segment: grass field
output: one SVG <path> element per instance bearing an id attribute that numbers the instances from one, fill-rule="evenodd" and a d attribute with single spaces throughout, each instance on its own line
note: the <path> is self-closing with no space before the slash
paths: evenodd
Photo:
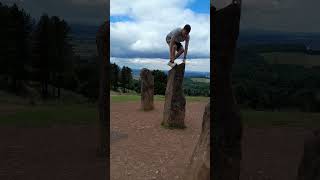
<path id="1" fill-rule="evenodd" d="M 139 95 L 111 95 L 111 102 L 124 102 L 135 101 L 139 101 L 141 100 L 141 96 Z M 187 102 L 202 101 L 208 101 L 209 99 L 209 97 L 193 96 L 186 96 L 186 100 Z M 165 97 L 162 95 L 155 95 L 154 98 L 155 101 L 164 101 Z"/>
<path id="2" fill-rule="evenodd" d="M 320 55 L 310 55 L 302 53 L 292 53 L 280 52 L 276 52 L 274 53 L 267 53 L 261 54 L 267 61 L 268 62 L 274 64 L 287 64 L 302 65 L 306 67 L 320 66 Z"/>
<path id="3" fill-rule="evenodd" d="M 70 103 L 69 101 L 66 103 L 62 101 L 50 101 L 33 106 L 29 105 L 28 99 L 24 99 L 6 94 L 8 96 L 2 96 L 0 99 L 0 125 L 9 126 L 36 127 L 44 127 L 62 125 L 94 125 L 98 123 L 98 107 L 96 103 Z M 139 102 L 141 97 L 139 95 L 133 94 L 119 95 L 111 93 L 111 103 Z M 186 97 L 188 102 L 201 101 L 208 101 L 208 97 Z M 155 101 L 164 101 L 164 96 L 155 95 Z"/>
<path id="4" fill-rule="evenodd" d="M 268 127 L 275 126 L 280 127 L 278 126 L 293 127 L 320 127 L 320 113 L 316 113 L 294 112 L 286 111 L 280 112 L 264 111 L 244 110 L 243 109 L 241 113 L 242 115 L 244 125 L 256 127 Z"/>
<path id="5" fill-rule="evenodd" d="M 28 105 L 28 103 L 21 104 L 23 100 L 16 101 L 20 98 L 16 98 L 13 100 L 6 100 L 6 102 L 2 96 L 0 103 L 0 125 L 31 127 L 44 127 L 60 125 L 95 125 L 98 121 L 98 113 L 97 104 L 93 103 L 89 104 L 89 103 L 74 104 L 70 103 L 61 103 L 54 102 L 33 106 Z M 320 113 L 288 112 L 255 111 L 253 110 L 241 110 L 244 126 L 265 127 L 279 126 L 294 127 L 320 127 Z M 111 104 L 116 103 L 135 102 L 139 103 L 140 99 L 140 95 L 111 95 Z M 208 97 L 186 97 L 188 103 L 193 102 L 208 102 Z M 155 101 L 164 101 L 164 96 L 155 95 Z"/>
<path id="6" fill-rule="evenodd" d="M 27 127 L 45 127 L 59 125 L 95 125 L 98 121 L 98 113 L 96 105 L 84 105 L 86 104 L 73 105 L 67 104 L 69 105 L 58 104 L 60 105 L 42 105 L 38 106 L 16 105 L 9 105 L 11 110 L 7 111 L 2 109 L 0 115 L 0 125 L 5 125 L 3 126 L 9 125 Z M 0 106 L 4 106 L 2 103 Z M 8 104 L 7 107 L 8 110 Z"/>
<path id="7" fill-rule="evenodd" d="M 210 83 L 210 79 L 206 78 L 191 78 L 192 81 L 197 82 Z"/>

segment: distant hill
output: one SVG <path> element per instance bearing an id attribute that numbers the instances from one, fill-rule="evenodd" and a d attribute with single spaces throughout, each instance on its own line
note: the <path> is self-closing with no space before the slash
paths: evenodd
<path id="1" fill-rule="evenodd" d="M 210 72 L 204 72 L 190 71 L 186 71 L 185 73 L 185 77 L 192 78 L 190 77 L 197 78 L 210 78 Z M 140 76 L 140 71 L 142 70 L 138 69 L 132 69 L 134 79 L 135 78 L 136 78 Z M 168 71 L 162 71 L 165 72 L 167 75 L 168 73 Z"/>
<path id="2" fill-rule="evenodd" d="M 297 65 L 301 65 L 305 67 L 319 67 L 320 65 L 320 55 L 312 55 L 301 53 L 291 53 L 279 52 L 275 52 L 273 53 L 265 53 L 261 54 L 267 62 L 271 63 L 272 64 L 286 64 Z"/>
<path id="3" fill-rule="evenodd" d="M 318 41 L 320 41 L 320 33 L 295 33 L 279 32 L 273 31 L 253 30 L 241 30 L 239 36 L 238 44 L 240 47 L 243 46 L 259 44 L 288 44 L 295 45 L 300 44 L 304 45 L 308 44 L 311 40 Z"/>

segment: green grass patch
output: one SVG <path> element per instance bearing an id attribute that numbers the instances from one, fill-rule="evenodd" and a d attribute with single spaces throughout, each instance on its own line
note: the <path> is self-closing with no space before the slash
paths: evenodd
<path id="1" fill-rule="evenodd" d="M 175 124 L 171 124 L 163 123 L 162 121 L 161 126 L 162 128 L 163 126 L 163 128 L 172 130 L 175 129 L 181 129 L 182 130 L 186 128 L 186 126 L 185 125 Z"/>
<path id="2" fill-rule="evenodd" d="M 112 95 L 110 98 L 112 103 L 125 102 L 136 102 L 141 100 L 141 96 L 139 95 Z M 201 101 L 202 102 L 209 101 L 209 97 L 193 96 L 186 96 L 186 101 L 191 102 Z M 154 101 L 164 101 L 165 99 L 166 98 L 162 95 L 155 95 L 154 97 Z"/>
<path id="3" fill-rule="evenodd" d="M 262 111 L 246 110 L 242 110 L 241 112 L 244 125 L 251 127 L 305 127 L 320 127 L 320 113 L 316 113 L 296 112 L 282 112 Z"/>
<path id="4" fill-rule="evenodd" d="M 267 61 L 268 62 L 272 64 L 284 64 L 301 65 L 307 67 L 320 66 L 320 60 L 319 62 L 320 56 L 320 55 L 312 55 L 303 53 L 299 53 L 279 52 L 275 52 L 271 53 L 265 53 L 261 54 Z"/>
<path id="5" fill-rule="evenodd" d="M 13 112 L 0 114 L 0 123 L 1 125 L 29 127 L 43 127 L 65 125 L 92 125 L 97 124 L 98 120 L 98 111 L 97 106 L 91 105 L 45 105 L 41 106 L 28 106 L 20 107 Z"/>
<path id="6" fill-rule="evenodd" d="M 196 82 L 209 83 L 210 83 L 210 79 L 206 78 L 191 78 L 192 81 Z"/>

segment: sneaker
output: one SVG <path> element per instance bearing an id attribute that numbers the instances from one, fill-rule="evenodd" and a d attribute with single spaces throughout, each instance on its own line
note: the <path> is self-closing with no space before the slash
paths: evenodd
<path id="1" fill-rule="evenodd" d="M 178 65 L 176 63 L 172 63 L 170 60 L 168 63 L 168 65 L 172 68 L 176 65 Z"/>

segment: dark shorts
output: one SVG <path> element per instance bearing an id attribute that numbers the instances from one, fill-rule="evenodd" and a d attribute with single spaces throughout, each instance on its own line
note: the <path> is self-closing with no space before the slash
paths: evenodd
<path id="1" fill-rule="evenodd" d="M 177 47 L 177 49 L 175 50 L 180 51 L 181 48 L 183 48 L 182 44 L 179 42 L 175 42 L 175 43 Z"/>
<path id="2" fill-rule="evenodd" d="M 177 47 L 176 51 L 178 51 L 182 48 L 183 48 L 182 44 L 179 42 L 175 42 L 175 44 Z M 168 45 L 170 45 L 170 41 L 167 41 Z"/>

